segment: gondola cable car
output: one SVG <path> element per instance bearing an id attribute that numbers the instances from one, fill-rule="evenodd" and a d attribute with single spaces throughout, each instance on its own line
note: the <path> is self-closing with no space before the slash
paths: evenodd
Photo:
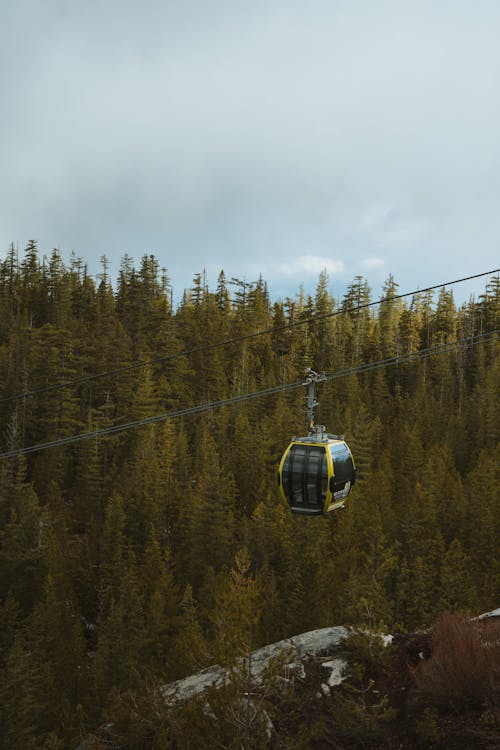
<path id="1" fill-rule="evenodd" d="M 280 462 L 278 479 L 281 495 L 293 513 L 308 515 L 319 515 L 343 507 L 355 481 L 356 469 L 352 454 L 342 435 L 335 435 L 328 433 L 323 425 L 316 425 L 314 419 L 314 409 L 318 404 L 315 395 L 316 383 L 326 380 L 325 374 L 320 374 L 308 368 L 308 375 L 304 384 L 308 388 L 307 401 L 307 413 L 309 432 L 306 437 L 292 437 L 291 442 L 285 451 Z"/>

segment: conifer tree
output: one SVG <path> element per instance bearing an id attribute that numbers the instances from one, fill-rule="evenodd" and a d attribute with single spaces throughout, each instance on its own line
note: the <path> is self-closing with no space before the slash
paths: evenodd
<path id="1" fill-rule="evenodd" d="M 144 603 L 135 556 L 132 552 L 128 552 L 125 561 L 124 571 L 120 579 L 116 593 L 110 600 L 106 611 L 101 618 L 98 627 L 98 640 L 93 663 L 94 699 L 97 705 L 103 708 L 112 697 L 113 691 L 132 688 L 144 667 L 141 659 L 144 645 Z"/>
<path id="2" fill-rule="evenodd" d="M 217 282 L 216 295 L 216 302 L 219 309 L 223 314 L 227 314 L 229 310 L 230 306 L 230 297 L 229 292 L 227 288 L 227 283 L 225 274 L 222 269 L 219 274 Z"/>
<path id="3" fill-rule="evenodd" d="M 215 653 L 218 663 L 230 664 L 237 670 L 237 659 L 247 658 L 256 645 L 256 639 L 257 627 L 260 616 L 259 600 L 260 592 L 258 583 L 251 571 L 251 561 L 246 549 L 242 548 L 235 555 L 234 566 L 225 578 L 225 582 L 215 593 L 215 606 L 211 618 L 213 623 L 215 639 L 214 644 Z M 245 668 L 249 668 L 248 663 Z"/>
<path id="4" fill-rule="evenodd" d="M 471 566 L 479 600 L 479 608 L 486 611 L 494 607 L 500 595 L 500 562 L 498 554 L 498 539 L 500 535 L 500 488 L 498 480 L 498 469 L 500 452 L 498 448 L 480 452 L 477 463 L 467 475 L 464 484 L 466 495 L 466 519 L 462 543 L 465 551 L 471 559 Z"/>
<path id="5" fill-rule="evenodd" d="M 109 499 L 101 535 L 100 548 L 99 601 L 100 615 L 106 617 L 112 602 L 118 600 L 121 582 L 126 574 L 126 563 L 128 546 L 125 534 L 125 528 L 126 518 L 124 510 L 122 497 L 115 492 Z"/>
<path id="6" fill-rule="evenodd" d="M 455 337 L 456 321 L 456 309 L 454 304 L 453 293 L 442 288 L 439 294 L 436 309 L 434 314 L 432 328 L 434 344 L 444 343 L 450 341 Z"/>
<path id="7" fill-rule="evenodd" d="M 212 658 L 200 621 L 197 604 L 194 598 L 191 584 L 186 584 L 180 603 L 180 625 L 174 638 L 171 657 L 175 662 L 172 666 L 172 676 L 178 678 L 201 670 L 211 662 Z"/>
<path id="8" fill-rule="evenodd" d="M 193 533 L 190 543 L 196 558 L 192 564 L 197 568 L 210 563 L 217 571 L 230 562 L 234 551 L 237 492 L 233 476 L 222 467 L 217 448 L 206 423 L 200 431 L 199 454 L 197 458 L 197 478 L 194 488 L 196 500 L 192 513 L 194 517 L 192 525 Z"/>
<path id="9" fill-rule="evenodd" d="M 24 633 L 20 633 L 16 638 L 8 654 L 4 671 L 0 679 L 0 717 L 3 747 L 13 750 L 37 750 L 40 746 L 41 732 L 39 724 L 45 705 L 40 700 L 40 665 L 35 663 Z"/>
<path id="10" fill-rule="evenodd" d="M 18 602 L 25 617 L 29 613 L 37 600 L 41 585 L 41 575 L 40 566 L 42 547 L 43 516 L 38 498 L 31 485 L 24 480 L 24 469 L 22 462 L 8 497 L 9 505 L 8 520 L 1 533 L 0 566 L 1 599 L 5 598 L 10 590 Z"/>
<path id="11" fill-rule="evenodd" d="M 391 273 L 383 285 L 382 301 L 378 318 L 381 340 L 381 352 L 383 358 L 392 357 L 399 353 L 400 347 L 400 342 L 397 335 L 400 318 L 403 310 L 402 301 L 394 298 L 398 295 L 398 285 Z"/>
<path id="12" fill-rule="evenodd" d="M 215 634 L 214 649 L 219 661 L 227 667 L 228 673 L 223 685 L 212 691 L 209 698 L 211 708 L 217 720 L 206 725 L 207 739 L 214 731 L 219 741 L 223 738 L 223 746 L 253 750 L 268 746 L 267 726 L 258 703 L 251 697 L 253 681 L 252 656 L 260 613 L 260 586 L 251 572 L 251 561 L 245 548 L 236 553 L 234 565 L 223 584 L 215 593 L 215 605 L 212 617 Z"/>
<path id="13" fill-rule="evenodd" d="M 370 351 L 371 332 L 373 328 L 373 322 L 370 318 L 370 313 L 366 306 L 370 300 L 370 291 L 367 281 L 361 276 L 356 276 L 353 281 L 348 287 L 342 302 L 344 313 L 339 321 L 340 340 L 339 344 L 346 358 L 344 361 L 338 359 L 338 355 L 332 360 L 335 365 L 335 369 L 343 367 L 347 364 L 356 364 L 363 360 L 363 355 L 377 358 L 377 349 Z"/>
<path id="14" fill-rule="evenodd" d="M 438 611 L 457 611 L 467 609 L 474 610 L 477 603 L 477 594 L 472 580 L 470 559 L 463 549 L 462 545 L 458 539 L 454 539 L 449 546 L 444 556 L 441 567 L 441 593 Z"/>
<path id="15" fill-rule="evenodd" d="M 393 624 L 394 608 L 388 588 L 388 582 L 391 578 L 396 565 L 396 557 L 383 530 L 381 515 L 377 508 L 372 506 L 368 510 L 361 499 L 357 504 L 356 512 L 359 516 L 357 532 L 358 559 L 352 568 L 346 590 L 346 612 L 351 622 L 357 625 L 365 624 L 373 631 L 382 629 Z"/>
<path id="16" fill-rule="evenodd" d="M 0 642 L 2 744 L 9 748 L 65 748 L 79 721 L 99 723 L 107 705 L 121 703 L 117 692 L 172 678 L 215 660 L 217 621 L 238 632 L 229 610 L 255 587 L 260 617 L 253 625 L 254 646 L 326 624 L 396 620 L 410 628 L 427 625 L 442 607 L 468 607 L 479 611 L 496 607 L 500 595 L 498 490 L 498 341 L 324 384 L 318 421 L 345 435 L 361 472 L 344 510 L 320 519 L 295 518 L 281 500 L 276 486 L 276 467 L 291 434 L 301 434 L 305 408 L 300 390 L 0 463 Z M 175 312 L 171 303 L 170 281 L 155 257 L 145 254 L 136 269 L 130 258 L 124 258 L 115 294 L 106 259 L 96 283 L 75 255 L 66 266 L 58 250 L 42 260 L 35 241 L 29 243 L 20 261 L 14 245 L 0 262 L 0 438 L 2 451 L 301 379 L 306 366 L 332 371 L 498 329 L 498 277 L 488 282 L 485 293 L 457 310 L 451 292 L 442 290 L 434 303 L 432 293 L 419 294 L 408 304 L 392 298 L 398 286 L 391 276 L 385 286 L 380 310 L 365 309 L 370 289 L 364 279 L 356 277 L 342 300 L 341 314 L 241 342 L 178 356 L 184 351 L 336 310 L 325 273 L 312 297 L 299 293 L 273 304 L 265 280 L 235 280 L 231 303 L 228 282 L 221 272 L 215 293 L 200 273 Z M 240 713 L 244 681 L 230 683 L 216 707 L 227 732 L 217 738 L 225 743 L 253 741 L 251 734 L 238 734 L 247 719 Z M 153 363 L 67 386 L 7 400 L 27 390 L 39 390 L 73 378 L 120 370 L 134 361 L 161 358 Z M 253 562 L 238 584 L 228 571 L 236 550 L 244 543 Z M 236 731 L 225 710 L 236 712 L 243 722 Z M 89 701 L 86 677 L 92 677 L 92 701 Z M 73 658 L 57 642 L 69 643 Z"/>
<path id="17" fill-rule="evenodd" d="M 179 627 L 179 591 L 173 575 L 170 553 L 166 550 L 163 554 L 153 528 L 144 555 L 140 571 L 141 597 L 144 603 L 143 626 L 141 652 L 141 661 L 143 668 L 153 674 L 164 674 L 167 678 L 176 673 L 176 660 L 173 648 L 175 634 Z"/>

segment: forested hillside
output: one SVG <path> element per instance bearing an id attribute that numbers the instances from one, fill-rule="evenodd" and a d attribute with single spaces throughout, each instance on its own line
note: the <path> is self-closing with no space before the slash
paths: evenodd
<path id="1" fill-rule="evenodd" d="M 244 640 L 250 649 L 314 628 L 352 624 L 392 629 L 425 627 L 443 610 L 489 611 L 500 603 L 499 401 L 500 365 L 498 338 L 469 347 L 334 380 L 319 387 L 319 420 L 331 431 L 345 434 L 360 471 L 346 508 L 321 518 L 293 517 L 280 499 L 276 480 L 279 459 L 291 435 L 305 433 L 305 392 L 300 389 L 101 437 L 0 460 L 0 719 L 2 747 L 9 750 L 69 748 L 112 717 L 120 696 L 150 681 L 169 682 L 214 662 L 227 663 Z M 106 262 L 95 280 L 76 256 L 66 265 L 57 251 L 42 260 L 33 241 L 19 259 L 13 247 L 0 265 L 0 453 L 300 380 L 309 366 L 330 373 L 499 329 L 500 278 L 490 278 L 481 296 L 457 308 L 450 289 L 397 301 L 398 283 L 390 276 L 383 289 L 384 304 L 351 311 L 371 300 L 367 282 L 356 276 L 341 300 L 331 298 L 325 273 L 320 277 L 314 298 L 298 292 L 294 299 L 270 300 L 264 280 L 229 282 L 221 271 L 215 291 L 207 288 L 200 273 L 176 309 L 172 308 L 170 281 L 154 256 L 143 256 L 138 269 L 125 257 L 117 279 L 109 278 Z M 340 314 L 252 338 L 244 335 L 336 311 Z M 206 344 L 244 337 L 236 343 L 199 351 Z M 67 387 L 48 387 L 81 378 Z M 142 367 L 125 366 L 157 359 Z"/>

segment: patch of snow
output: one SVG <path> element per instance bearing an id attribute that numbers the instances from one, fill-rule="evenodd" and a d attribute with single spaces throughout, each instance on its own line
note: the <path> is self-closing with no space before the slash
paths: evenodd
<path id="1" fill-rule="evenodd" d="M 301 662 L 295 662 L 284 665 L 284 676 L 289 679 L 295 677 L 302 680 L 306 678 L 306 674 L 304 666 Z"/>
<path id="2" fill-rule="evenodd" d="M 330 687 L 333 687 L 342 683 L 346 678 L 345 670 L 347 663 L 345 659 L 337 658 L 323 663 L 321 668 L 330 669 L 331 671 L 327 682 Z"/>
<path id="3" fill-rule="evenodd" d="M 475 618 L 476 619 L 480 620 L 495 617 L 500 617 L 500 608 L 497 608 L 497 609 L 484 613 Z"/>
<path id="4" fill-rule="evenodd" d="M 367 636 L 371 639 L 375 638 L 381 640 L 384 647 L 387 647 L 393 640 L 393 634 L 375 633 L 372 630 L 362 629 L 358 632 L 361 632 Z M 356 628 L 350 630 L 350 632 L 357 632 Z"/>

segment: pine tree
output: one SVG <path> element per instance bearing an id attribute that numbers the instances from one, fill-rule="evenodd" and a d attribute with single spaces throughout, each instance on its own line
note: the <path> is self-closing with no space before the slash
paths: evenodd
<path id="1" fill-rule="evenodd" d="M 343 351 L 344 359 L 339 359 L 338 354 L 333 361 L 337 363 L 335 369 L 343 367 L 348 363 L 357 364 L 365 358 L 376 358 L 378 347 L 372 352 L 369 345 L 373 324 L 367 306 L 370 300 L 370 290 L 367 282 L 360 276 L 356 276 L 353 281 L 348 287 L 342 302 L 342 308 L 344 313 L 339 321 L 340 341 L 340 347 Z"/>
<path id="2" fill-rule="evenodd" d="M 398 286 L 391 273 L 383 285 L 382 302 L 380 309 L 378 319 L 378 323 L 380 328 L 381 342 L 381 352 L 383 358 L 392 357 L 396 355 L 400 352 L 400 342 L 397 335 L 400 318 L 403 310 L 402 301 L 396 298 L 398 293 Z"/>
<path id="3" fill-rule="evenodd" d="M 327 363 L 332 361 L 334 350 L 335 318 L 329 317 L 334 309 L 334 301 L 329 293 L 328 288 L 329 279 L 326 270 L 320 273 L 310 317 L 317 317 L 321 319 L 308 325 L 308 330 L 311 337 L 311 356 L 314 370 L 324 370 Z"/>
<path id="4" fill-rule="evenodd" d="M 227 314 L 230 308 L 230 297 L 229 292 L 227 288 L 227 283 L 225 274 L 223 270 L 220 271 L 217 282 L 216 297 L 217 306 L 223 314 Z"/>
<path id="5" fill-rule="evenodd" d="M 137 676 L 144 668 L 142 657 L 144 645 L 144 602 L 136 560 L 132 552 L 126 555 L 124 571 L 119 582 L 119 588 L 111 599 L 105 612 L 98 623 L 98 639 L 93 664 L 94 699 L 97 707 L 103 708 L 112 698 L 113 692 L 132 688 L 137 683 Z"/>
<path id="6" fill-rule="evenodd" d="M 436 308 L 432 325 L 433 341 L 434 344 L 446 343 L 455 339 L 456 335 L 456 309 L 454 304 L 453 293 L 442 288 L 439 294 Z"/>
<path id="7" fill-rule="evenodd" d="M 174 635 L 179 626 L 179 594 L 172 570 L 171 559 L 168 549 L 163 554 L 153 529 L 151 530 L 149 541 L 145 551 L 140 571 L 141 597 L 144 603 L 141 655 L 142 668 L 154 675 L 163 674 L 169 677 L 176 673 L 177 668 L 175 651 L 173 651 Z"/>
<path id="8" fill-rule="evenodd" d="M 194 599 L 191 586 L 187 583 L 180 602 L 180 618 L 181 626 L 173 640 L 172 653 L 175 658 L 175 662 L 172 666 L 174 678 L 178 678 L 199 671 L 208 665 L 212 659 L 200 621 L 197 605 Z"/>
<path id="9" fill-rule="evenodd" d="M 429 624 L 437 611 L 440 592 L 439 572 L 444 550 L 444 543 L 438 520 L 435 504 L 429 492 L 418 481 L 403 516 L 401 528 L 401 570 L 405 572 L 397 583 L 398 592 L 398 619 L 405 621 L 409 627 L 419 627 Z"/>
<path id="10" fill-rule="evenodd" d="M 448 547 L 441 566 L 441 594 L 439 604 L 439 610 L 461 611 L 465 609 L 474 610 L 477 603 L 477 594 L 472 580 L 471 569 L 471 560 L 465 553 L 459 540 L 454 539 Z"/>
<path id="11" fill-rule="evenodd" d="M 234 566 L 219 589 L 215 592 L 215 605 L 212 617 L 215 633 L 214 649 L 219 661 L 227 667 L 227 676 L 222 685 L 211 690 L 208 697 L 212 714 L 216 717 L 216 721 L 203 719 L 200 715 L 191 725 L 194 732 L 203 731 L 205 741 L 208 745 L 222 743 L 223 747 L 256 750 L 268 746 L 268 728 L 263 711 L 263 700 L 252 696 L 252 687 L 254 683 L 252 657 L 260 612 L 260 586 L 250 571 L 251 562 L 246 549 L 241 549 L 236 553 Z M 263 677 L 272 683 L 273 675 Z"/>
<path id="12" fill-rule="evenodd" d="M 237 494 L 233 476 L 222 467 L 217 448 L 206 423 L 200 431 L 199 455 L 197 457 L 197 479 L 194 487 L 195 497 L 195 507 L 191 510 L 193 535 L 190 540 L 192 550 L 191 554 L 196 556 L 191 563 L 192 569 L 209 564 L 217 570 L 230 563 L 235 547 L 235 529 Z"/>
<path id="13" fill-rule="evenodd" d="M 382 518 L 377 508 L 362 507 L 362 499 L 357 504 L 357 512 L 359 516 L 357 532 L 358 538 L 358 552 L 356 564 L 351 571 L 346 589 L 347 604 L 346 611 L 350 621 L 357 625 L 365 625 L 374 632 L 391 626 L 394 614 L 394 606 L 388 591 L 388 582 L 392 577 L 397 561 L 393 550 L 390 546 L 382 526 Z"/>
<path id="14" fill-rule="evenodd" d="M 0 705 L 1 737 L 3 741 L 3 748 L 11 750 L 37 750 L 40 746 L 40 732 L 38 724 L 45 705 L 40 700 L 40 666 L 35 663 L 24 633 L 17 636 L 8 654 L 4 671 L 0 679 Z"/>
<path id="15" fill-rule="evenodd" d="M 99 608 L 101 617 L 106 617 L 113 601 L 118 600 L 121 583 L 126 573 L 126 565 L 128 546 L 125 534 L 125 524 L 126 520 L 122 497 L 118 494 L 113 494 L 109 499 L 101 535 L 100 548 L 99 595 Z"/>
<path id="16" fill-rule="evenodd" d="M 0 550 L 0 574 L 1 598 L 4 599 L 10 591 L 18 602 L 25 617 L 30 612 L 38 597 L 41 585 L 41 575 L 40 566 L 42 546 L 43 517 L 38 498 L 31 485 L 24 481 L 24 470 L 21 464 L 8 498 L 10 507 L 7 522 L 2 531 L 2 544 Z"/>
<path id="17" fill-rule="evenodd" d="M 14 642 L 15 637 L 20 628 L 21 614 L 19 605 L 11 591 L 9 591 L 6 596 L 0 607 L 0 664 L 2 668 L 5 666 L 7 655 Z"/>
<path id="18" fill-rule="evenodd" d="M 498 539 L 500 535 L 500 491 L 498 479 L 498 469 L 500 452 L 498 448 L 486 451 L 482 451 L 475 466 L 467 474 L 464 484 L 467 499 L 466 504 L 466 518 L 462 542 L 465 551 L 471 559 L 474 580 L 479 598 L 478 605 L 481 610 L 486 611 L 494 607 L 500 595 L 500 562 L 498 554 Z"/>
<path id="19" fill-rule="evenodd" d="M 211 617 L 213 623 L 215 636 L 214 646 L 216 659 L 219 663 L 228 664 L 237 669 L 238 659 L 248 659 L 250 653 L 256 646 L 256 633 L 260 616 L 259 599 L 260 593 L 257 581 L 251 570 L 251 562 L 247 549 L 243 548 L 235 554 L 234 566 L 227 575 L 223 584 L 215 593 L 215 607 Z"/>

